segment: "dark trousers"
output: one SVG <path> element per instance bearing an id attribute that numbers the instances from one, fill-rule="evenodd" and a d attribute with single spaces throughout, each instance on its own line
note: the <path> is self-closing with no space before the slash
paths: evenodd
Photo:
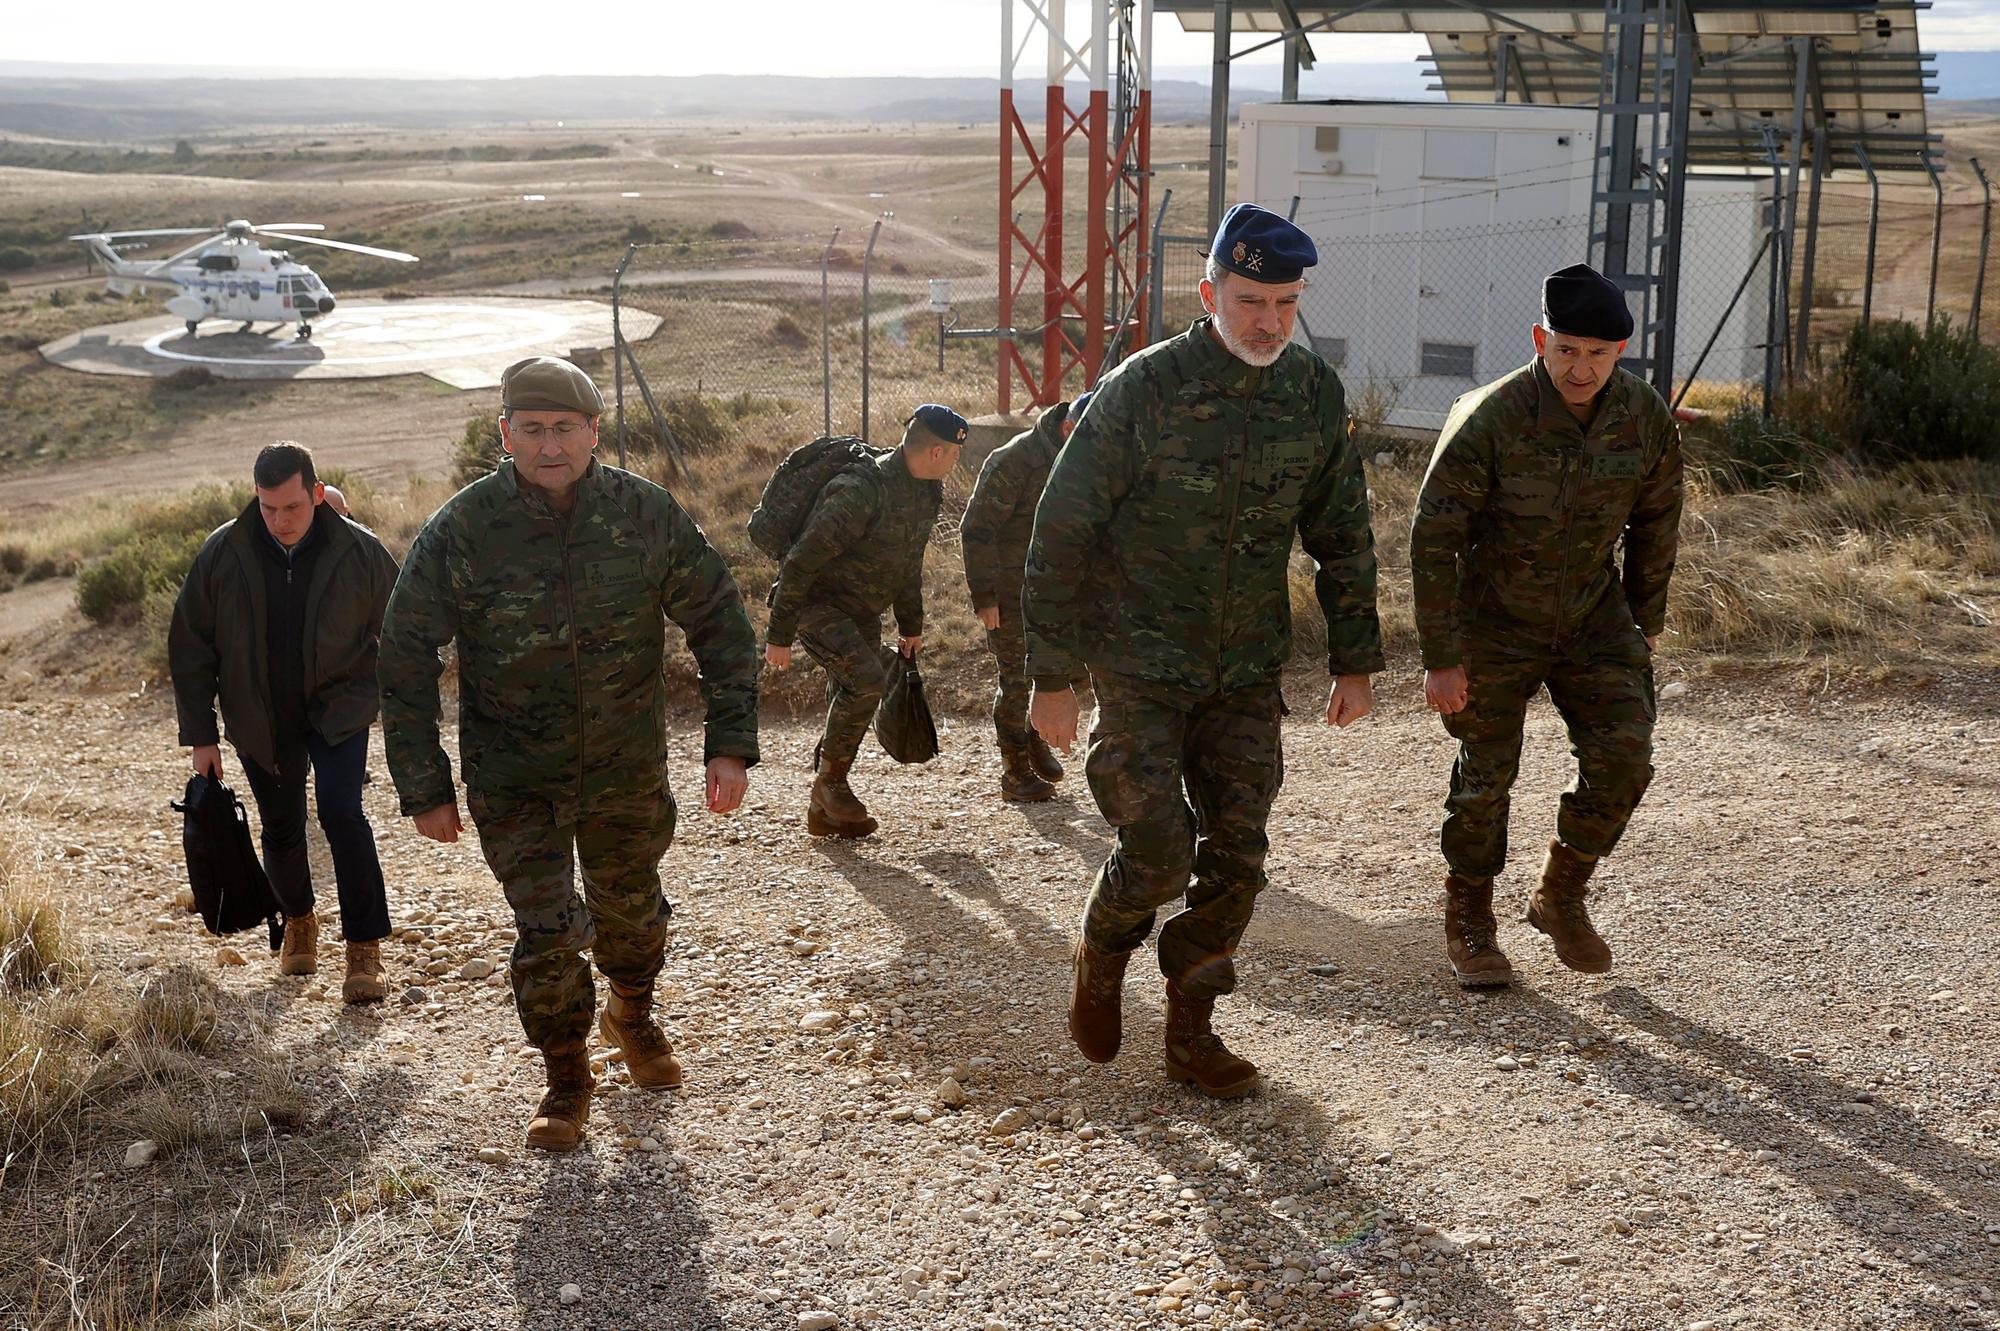
<path id="1" fill-rule="evenodd" d="M 305 915 L 314 909 L 314 897 L 306 839 L 308 761 L 314 777 L 318 820 L 328 842 L 334 866 L 344 940 L 353 943 L 379 940 L 391 932 L 383 875 L 371 827 L 362 805 L 361 791 L 366 770 L 368 732 L 364 730 L 337 745 L 330 745 L 314 731 L 302 739 L 280 740 L 279 773 L 268 772 L 245 757 L 242 761 L 259 813 L 265 867 L 275 896 L 288 915 Z"/>

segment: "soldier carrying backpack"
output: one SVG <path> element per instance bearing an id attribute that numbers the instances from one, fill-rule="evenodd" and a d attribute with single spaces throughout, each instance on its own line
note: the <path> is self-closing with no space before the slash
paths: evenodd
<path id="1" fill-rule="evenodd" d="M 812 836 L 864 837 L 879 826 L 848 785 L 848 773 L 888 683 L 895 658 L 881 643 L 881 615 L 894 605 L 901 654 L 914 659 L 920 648 L 923 623 L 922 562 L 942 501 L 942 480 L 956 464 L 968 432 L 964 417 L 944 406 L 926 403 L 909 417 L 900 447 L 878 451 L 850 438 L 822 438 L 795 451 L 777 468 L 748 527 L 754 543 L 780 560 L 779 576 L 771 591 L 765 658 L 777 670 L 789 668 L 796 641 L 828 675 L 829 708 L 823 738 L 817 750 L 807 825 Z"/>

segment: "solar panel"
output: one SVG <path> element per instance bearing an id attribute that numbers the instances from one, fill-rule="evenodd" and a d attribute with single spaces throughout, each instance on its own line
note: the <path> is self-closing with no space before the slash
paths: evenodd
<path id="1" fill-rule="evenodd" d="M 1797 69 L 1794 38 L 1811 38 L 1814 49 L 1811 105 L 1826 118 L 1829 169 L 1859 168 L 1862 149 L 1879 171 L 1923 171 L 1940 139 L 1927 128 L 1925 96 L 1936 92 L 1934 58 L 1919 49 L 1916 1 L 1860 2 L 1845 0 L 1767 8 L 1740 0 L 1705 3 L 1687 5 L 1694 21 L 1696 58 L 1687 137 L 1691 166 L 1762 168 L 1768 164 L 1766 129 L 1788 138 L 1793 119 Z M 1337 6 L 1269 0 L 1233 0 L 1232 31 L 1274 36 L 1287 30 L 1286 9 L 1304 26 L 1331 18 L 1332 33 L 1418 33 L 1429 40 L 1428 72 L 1452 102 L 1492 102 L 1504 67 L 1510 102 L 1594 106 L 1601 98 L 1607 24 L 1602 0 L 1541 0 L 1524 7 L 1395 3 Z M 1174 14 L 1189 31 L 1214 31 L 1214 5 L 1208 0 L 1155 0 L 1155 11 Z M 1653 87 L 1654 44 L 1649 34 L 1639 87 Z"/>

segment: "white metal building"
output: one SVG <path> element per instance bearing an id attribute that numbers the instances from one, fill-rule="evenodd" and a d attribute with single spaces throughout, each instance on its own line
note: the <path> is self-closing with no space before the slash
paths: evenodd
<path id="1" fill-rule="evenodd" d="M 1394 424 L 1435 429 L 1458 394 L 1528 362 L 1542 277 L 1560 266 L 1588 260 L 1597 113 L 1591 107 L 1399 102 L 1306 102 L 1243 107 L 1238 195 L 1284 213 L 1297 197 L 1296 221 L 1316 239 L 1321 255 L 1302 305 L 1302 334 L 1340 370 L 1351 394 L 1394 405 L 1387 418 Z M 1692 373 L 1712 333 L 1718 335 L 1698 374 L 1702 380 L 1749 381 L 1763 372 L 1767 293 L 1761 269 L 1725 323 L 1722 315 L 1761 247 L 1771 191 L 1770 176 L 1690 174 L 1683 234 L 1681 329 L 1675 355 L 1677 379 Z"/>

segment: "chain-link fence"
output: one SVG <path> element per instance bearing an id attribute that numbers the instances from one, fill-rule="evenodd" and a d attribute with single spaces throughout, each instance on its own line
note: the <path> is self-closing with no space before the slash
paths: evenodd
<path id="1" fill-rule="evenodd" d="M 993 344 L 940 336 L 947 322 L 991 321 L 995 300 L 988 281 L 960 278 L 948 298 L 949 314 L 934 309 L 933 281 L 873 252 L 867 230 L 822 237 L 765 238 L 631 247 L 611 292 L 626 351 L 613 357 L 614 425 L 607 437 L 634 439 L 650 443 L 660 436 L 657 407 L 670 450 L 712 447 L 702 422 L 715 417 L 781 416 L 792 433 L 856 434 L 877 443 L 894 442 L 911 410 L 924 401 L 944 401 L 970 416 L 989 410 L 997 383 Z"/>
<path id="2" fill-rule="evenodd" d="M 1907 186 L 1886 189 L 1876 217 L 1872 285 L 1868 274 L 1869 197 L 1865 186 L 1829 186 L 1823 192 L 1809 295 L 1805 289 L 1807 205 L 1803 198 L 1783 296 L 1774 283 L 1782 252 L 1771 232 L 1773 193 L 1770 180 L 1691 178 L 1681 233 L 1682 261 L 1674 356 L 1676 386 L 1692 380 L 1712 393 L 1760 389 L 1773 362 L 1781 375 L 1796 356 L 1802 303 L 1809 356 L 1838 344 L 1862 318 L 1923 323 L 1933 315 L 1968 324 L 1978 312 L 1982 336 L 2000 341 L 2000 318 L 1990 310 L 1998 246 L 1985 245 L 1985 280 L 1979 276 L 1986 208 L 1978 196 L 1948 196 L 1942 215 L 1934 295 L 1931 242 L 1939 211 Z M 1418 428 L 1437 428 L 1457 395 L 1527 363 L 1543 275 L 1590 254 L 1588 216 L 1541 218 L 1478 227 L 1424 228 L 1419 209 L 1307 204 L 1295 218 L 1319 243 L 1320 257 L 1301 302 L 1299 335 L 1341 372 L 1356 408 L 1372 419 Z M 1159 300 L 1155 336 L 1172 336 L 1199 315 L 1205 237 L 1163 234 L 1155 260 Z"/>

